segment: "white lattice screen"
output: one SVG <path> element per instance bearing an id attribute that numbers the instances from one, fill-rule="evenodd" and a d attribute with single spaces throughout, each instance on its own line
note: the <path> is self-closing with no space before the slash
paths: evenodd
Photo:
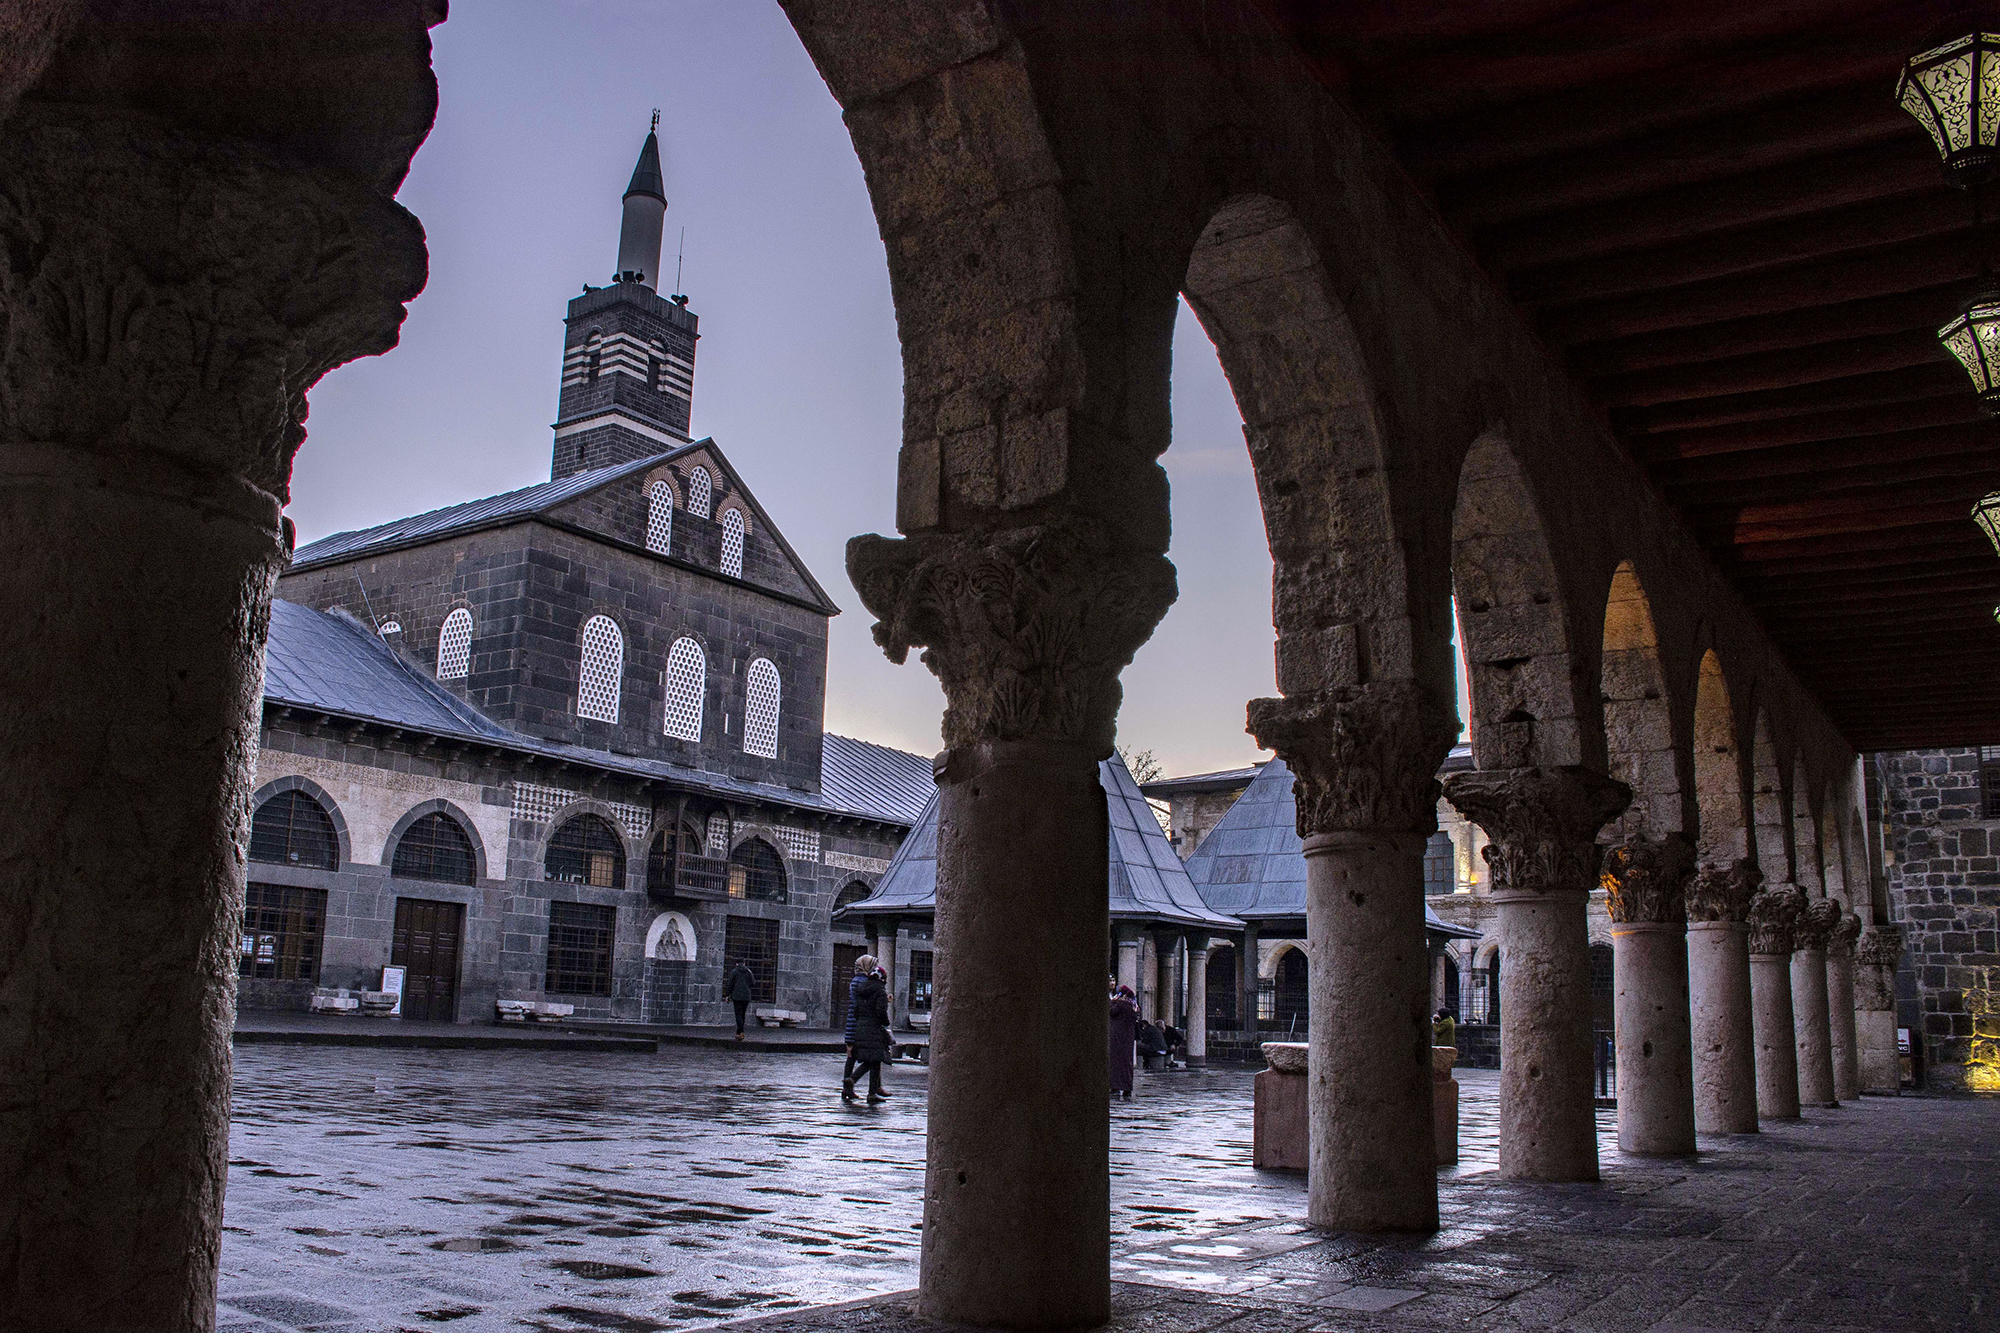
<path id="1" fill-rule="evenodd" d="M 718 814 L 711 814 L 708 819 L 706 829 L 707 852 L 710 857 L 723 858 L 729 854 L 730 824 L 725 816 Z"/>
<path id="2" fill-rule="evenodd" d="M 768 659 L 758 658 L 750 666 L 747 678 L 747 701 L 743 740 L 743 748 L 746 753 L 768 758 L 776 758 L 781 685 L 778 671 Z"/>
<path id="3" fill-rule="evenodd" d="M 711 515 L 712 491 L 712 481 L 705 467 L 695 466 L 688 475 L 688 512 L 708 519 Z"/>
<path id="4" fill-rule="evenodd" d="M 590 617 L 583 630 L 577 711 L 579 716 L 609 722 L 617 722 L 622 680 L 623 648 L 622 635 L 614 621 L 604 615 Z"/>
<path id="5" fill-rule="evenodd" d="M 789 826 L 773 826 L 773 831 L 785 848 L 789 859 L 804 862 L 818 862 L 820 854 L 820 836 L 817 831 Z"/>
<path id="6" fill-rule="evenodd" d="M 469 670 L 469 649 L 472 635 L 473 623 L 470 611 L 462 607 L 454 610 L 446 617 L 440 633 L 436 676 L 441 680 L 465 678 Z"/>
<path id="7" fill-rule="evenodd" d="M 672 523 L 674 507 L 674 496 L 670 486 L 662 479 L 651 484 L 649 492 L 649 506 L 646 545 L 650 551 L 666 554 L 671 552 Z"/>
<path id="8" fill-rule="evenodd" d="M 725 511 L 722 516 L 723 536 L 721 546 L 720 569 L 725 575 L 736 577 L 742 576 L 745 536 L 745 522 L 741 511 L 732 508 Z"/>
<path id="9" fill-rule="evenodd" d="M 698 642 L 683 636 L 672 645 L 667 669 L 663 729 L 665 735 L 696 742 L 701 741 L 706 667 L 704 652 Z"/>
<path id="10" fill-rule="evenodd" d="M 515 782 L 512 795 L 512 816 L 541 824 L 549 822 L 556 812 L 580 798 L 580 792 L 531 783 Z M 607 802 L 618 822 L 633 839 L 643 840 L 651 825 L 651 810 L 646 806 L 623 802 Z"/>

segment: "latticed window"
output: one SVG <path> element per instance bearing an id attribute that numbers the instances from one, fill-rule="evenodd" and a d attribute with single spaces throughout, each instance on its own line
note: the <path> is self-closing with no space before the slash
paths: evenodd
<path id="1" fill-rule="evenodd" d="M 624 886 L 625 854 L 623 842 L 609 824 L 599 816 L 584 814 L 568 820 L 551 836 L 545 858 L 545 879 L 553 881 L 583 884 L 604 888 L 615 888 Z"/>
<path id="2" fill-rule="evenodd" d="M 474 622 L 469 610 L 461 607 L 454 610 L 446 617 L 440 632 L 437 663 L 437 678 L 441 680 L 466 678 L 469 671 L 469 653 Z"/>
<path id="3" fill-rule="evenodd" d="M 318 801 L 305 792 L 297 789 L 280 793 L 263 803 L 254 814 L 249 847 L 250 860 L 331 870 L 338 868 L 338 841 L 332 821 Z"/>
<path id="4" fill-rule="evenodd" d="M 726 920 L 722 967 L 724 977 L 728 976 L 739 962 L 748 967 L 752 975 L 752 1000 L 761 1003 L 775 1003 L 780 922 L 730 915 Z"/>
<path id="5" fill-rule="evenodd" d="M 719 565 L 721 573 L 733 577 L 742 577 L 745 535 L 745 521 L 740 510 L 732 508 L 724 512 L 721 520 L 723 532 Z"/>
<path id="6" fill-rule="evenodd" d="M 657 480 L 650 486 L 646 545 L 649 550 L 664 554 L 671 553 L 672 521 L 675 504 L 672 489 L 665 480 Z"/>
<path id="7" fill-rule="evenodd" d="M 323 890 L 252 883 L 247 886 L 241 930 L 239 976 L 245 978 L 309 981 L 316 980 L 322 945 L 327 893 Z"/>
<path id="8" fill-rule="evenodd" d="M 777 668 L 768 659 L 758 658 L 752 662 L 748 670 L 746 710 L 742 749 L 747 753 L 767 758 L 776 758 L 781 686 Z"/>
<path id="9" fill-rule="evenodd" d="M 927 1012 L 932 1009 L 933 968 L 934 952 L 913 950 L 910 955 L 909 965 L 907 1005 L 911 1011 Z"/>
<path id="10" fill-rule="evenodd" d="M 588 904 L 551 902 L 550 910 L 545 990 L 550 993 L 596 995 L 612 994 L 612 958 L 616 911 L 610 907 Z"/>
<path id="11" fill-rule="evenodd" d="M 398 841 L 392 861 L 392 876 L 468 885 L 475 884 L 477 868 L 476 857 L 469 836 L 455 819 L 441 812 L 433 812 L 413 822 Z"/>
<path id="12" fill-rule="evenodd" d="M 706 823 L 706 838 L 709 857 L 720 858 L 726 856 L 733 836 L 730 820 L 725 814 L 716 813 L 709 816 Z"/>
<path id="13" fill-rule="evenodd" d="M 740 845 L 730 855 L 728 891 L 731 898 L 782 903 L 787 901 L 787 889 L 783 865 L 775 850 L 758 838 L 751 838 Z"/>
<path id="14" fill-rule="evenodd" d="M 690 513 L 705 519 L 711 517 L 712 491 L 712 480 L 706 468 L 695 466 L 688 475 L 688 498 L 687 507 Z"/>
<path id="15" fill-rule="evenodd" d="M 1455 858 L 1452 840 L 1448 833 L 1440 831 L 1430 837 L 1425 848 L 1423 864 L 1426 895 L 1452 894 L 1456 887 L 1454 869 Z"/>
<path id="16" fill-rule="evenodd" d="M 617 624 L 607 616 L 597 615 L 587 621 L 583 629 L 577 713 L 580 717 L 615 723 L 618 717 L 623 665 L 623 638 Z"/>
<path id="17" fill-rule="evenodd" d="M 694 742 L 701 741 L 706 667 L 705 653 L 699 643 L 691 637 L 681 637 L 672 644 L 667 665 L 663 730 L 666 735 Z"/>

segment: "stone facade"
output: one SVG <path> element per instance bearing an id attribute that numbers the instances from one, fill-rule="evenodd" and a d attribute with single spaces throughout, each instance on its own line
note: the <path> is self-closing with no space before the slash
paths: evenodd
<path id="1" fill-rule="evenodd" d="M 1928 1087 L 2000 1090 L 2000 916 L 2000 819 L 1989 818 L 1987 787 L 2000 778 L 1989 766 L 1982 782 L 1982 751 L 1976 747 L 1884 753 L 1875 757 L 1874 774 L 1880 785 L 1890 903 L 1907 945 L 1898 977 L 1897 1026 L 1909 1029 L 1918 1048 L 1923 1079 Z"/>

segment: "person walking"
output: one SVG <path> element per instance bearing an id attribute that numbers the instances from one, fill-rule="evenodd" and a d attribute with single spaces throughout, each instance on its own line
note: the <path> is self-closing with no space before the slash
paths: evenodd
<path id="1" fill-rule="evenodd" d="M 855 1064 L 851 1077 L 843 1081 L 843 1098 L 852 1101 L 855 1080 L 865 1073 L 870 1081 L 866 1100 L 872 1105 L 889 1098 L 882 1086 L 881 1065 L 893 1054 L 893 1041 L 890 1030 L 890 1013 L 885 971 L 877 964 L 853 991 L 852 1003 L 854 1040 L 852 1048 Z"/>
<path id="2" fill-rule="evenodd" d="M 868 977 L 879 965 L 879 960 L 871 955 L 864 955 L 857 959 L 850 983 L 844 1029 L 846 1057 L 842 1081 L 842 1100 L 852 1100 L 857 1061 L 855 1050 L 859 1012 L 857 998 L 859 990 Z"/>
<path id="3" fill-rule="evenodd" d="M 724 993 L 733 1005 L 735 1014 L 735 1039 L 740 1042 L 745 1040 L 745 1025 L 747 1009 L 752 999 L 755 983 L 754 975 L 746 963 L 739 961 L 725 980 Z"/>
<path id="4" fill-rule="evenodd" d="M 1133 992 L 1129 986 L 1119 985 L 1110 999 L 1107 1056 L 1110 1088 L 1113 1094 L 1128 1099 L 1132 1096 L 1134 1056 L 1138 1010 Z"/>

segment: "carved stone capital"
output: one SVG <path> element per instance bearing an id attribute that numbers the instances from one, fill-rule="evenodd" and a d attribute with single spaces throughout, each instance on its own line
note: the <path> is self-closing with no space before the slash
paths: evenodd
<path id="1" fill-rule="evenodd" d="M 1100 759 L 1111 754 L 1120 689 L 1118 677 L 1177 596 L 1174 568 L 1164 556 L 1115 549 L 1104 534 L 1079 522 L 1059 522 L 981 534 L 928 533 L 901 539 L 860 536 L 848 542 L 847 569 L 865 605 L 878 617 L 873 636 L 892 661 L 902 663 L 913 646 L 925 648 L 920 658 L 939 680 L 948 698 L 943 737 L 950 748 L 985 741 L 1042 741 L 1081 746 Z"/>
<path id="2" fill-rule="evenodd" d="M 1781 884 L 1758 893 L 1751 901 L 1747 918 L 1750 926 L 1749 949 L 1750 954 L 1785 955 L 1794 951 L 1797 926 L 1807 907 L 1806 895 L 1797 885 Z"/>
<path id="3" fill-rule="evenodd" d="M 1830 899 L 1822 898 L 1810 902 L 1799 918 L 1794 931 L 1794 948 L 1802 950 L 1816 949 L 1824 951 L 1832 935 L 1840 926 L 1842 912 L 1839 902 Z"/>
<path id="4" fill-rule="evenodd" d="M 1416 681 L 1394 680 L 1300 696 L 1250 700 L 1247 731 L 1283 759 L 1294 775 L 1297 828 L 1302 837 L 1342 831 L 1379 830 L 1429 834 L 1436 831 L 1437 770 L 1458 732 L 1452 712 Z"/>
<path id="5" fill-rule="evenodd" d="M 1680 833 L 1670 833 L 1659 839 L 1639 838 L 1606 849 L 1601 879 L 1612 920 L 1618 923 L 1681 923 L 1687 920 L 1686 887 L 1695 870 L 1695 849 L 1691 841 Z"/>
<path id="6" fill-rule="evenodd" d="M 1829 958 L 1853 956 L 1856 942 L 1862 931 L 1862 924 L 1858 915 L 1851 912 L 1842 913 L 1838 924 L 1829 935 L 1825 946 Z"/>
<path id="7" fill-rule="evenodd" d="M 1879 923 L 1861 936 L 1856 946 L 1856 959 L 1861 965 L 1884 968 L 1892 972 L 1899 966 L 1904 948 L 1904 936 L 1901 926 Z"/>
<path id="8" fill-rule="evenodd" d="M 1728 866 L 1703 866 L 1695 876 L 1687 892 L 1687 913 L 1689 921 L 1706 922 L 1742 922 L 1746 920 L 1750 904 L 1763 882 L 1762 873 L 1751 860 L 1743 858 Z"/>
<path id="9" fill-rule="evenodd" d="M 1481 850 L 1492 871 L 1495 893 L 1545 892 L 1559 890 L 1587 891 L 1597 885 L 1603 850 L 1596 840 L 1599 831 L 1628 807 L 1633 794 L 1626 784 L 1581 766 L 1519 768 L 1454 774 L 1444 781 L 1444 794 L 1454 807 L 1485 830 L 1491 841 Z"/>
<path id="10" fill-rule="evenodd" d="M 1903 933 L 1900 927 L 1892 925 L 1876 925 L 1862 936 L 1855 950 L 1857 965 L 1854 978 L 1857 1010 L 1888 1011 L 1896 1008 L 1895 976 L 1903 950 Z"/>
<path id="11" fill-rule="evenodd" d="M 422 288 L 427 266 L 422 231 L 414 218 L 365 180 L 291 159 L 253 142 L 171 128 L 142 114 L 32 101 L 15 112 L 0 145 L 0 356 L 0 445 L 54 444 L 111 456 L 164 455 L 193 474 L 238 476 L 276 497 L 287 495 L 292 456 L 303 438 L 307 388 L 340 363 L 394 346 L 406 302 Z"/>

